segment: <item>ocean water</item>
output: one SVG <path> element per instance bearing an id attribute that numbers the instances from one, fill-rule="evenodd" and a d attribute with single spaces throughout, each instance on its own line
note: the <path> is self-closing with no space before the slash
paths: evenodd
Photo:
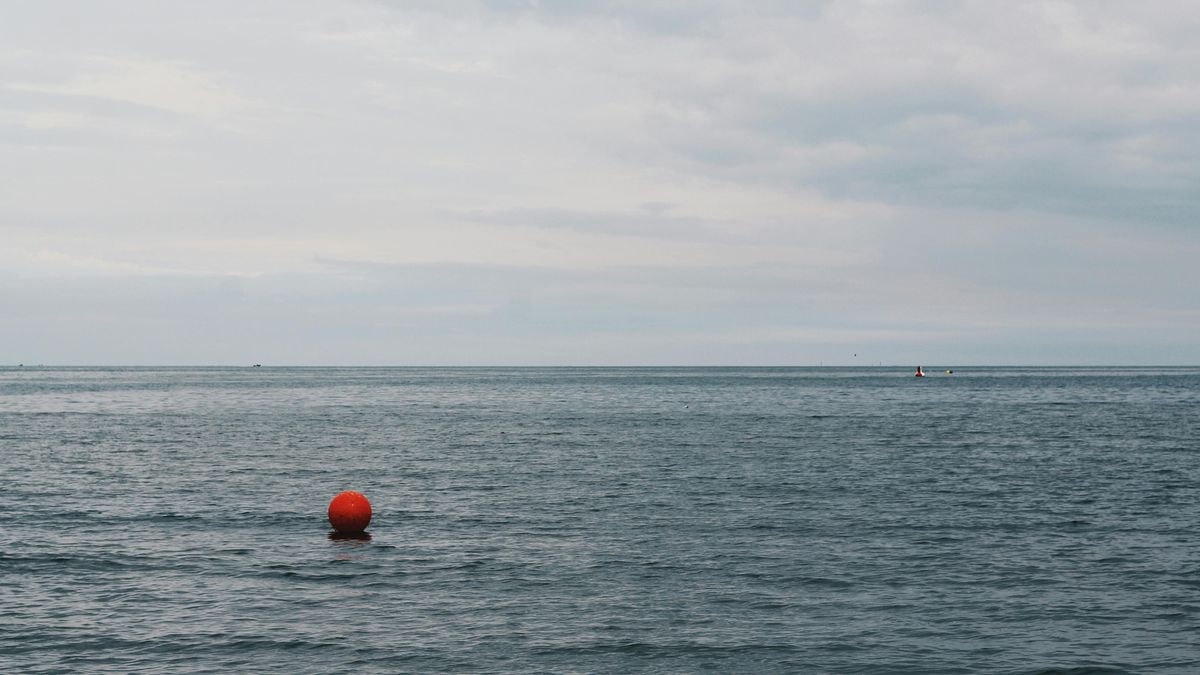
<path id="1" fill-rule="evenodd" d="M 805 369 L 574 369 L 0 368 L 0 672 L 407 672 L 1200 673 L 1200 368 L 960 368 L 917 380 L 907 368 Z M 332 495 L 359 489 L 375 504 L 369 540 L 331 540 L 324 511 Z"/>

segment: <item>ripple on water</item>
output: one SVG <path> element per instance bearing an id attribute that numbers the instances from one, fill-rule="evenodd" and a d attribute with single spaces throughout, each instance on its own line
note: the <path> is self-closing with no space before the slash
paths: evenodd
<path id="1" fill-rule="evenodd" d="M 1200 550 L 1190 525 L 1200 521 L 1200 464 L 1195 463 L 1200 375 L 1196 369 L 1071 370 L 979 369 L 919 383 L 881 369 L 50 369 L 21 373 L 0 368 L 0 474 L 5 477 L 0 533 L 0 671 L 9 672 L 623 672 L 1200 673 L 1194 636 L 1200 633 Z M 331 539 L 323 512 L 330 496 L 350 486 L 370 495 L 376 512 L 369 540 Z"/>

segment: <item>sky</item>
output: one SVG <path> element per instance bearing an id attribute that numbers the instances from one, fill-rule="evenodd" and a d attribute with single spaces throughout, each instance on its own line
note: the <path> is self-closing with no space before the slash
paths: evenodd
<path id="1" fill-rule="evenodd" d="M 1198 364 L 1200 356 L 1200 4 L 1187 1 L 992 2 L 939 0 L 496 2 L 64 0 L 0 5 L 0 363 L 104 365 L 551 365 Z"/>

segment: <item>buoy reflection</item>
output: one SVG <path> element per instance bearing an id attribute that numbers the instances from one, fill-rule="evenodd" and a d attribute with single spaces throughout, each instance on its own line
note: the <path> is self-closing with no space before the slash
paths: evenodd
<path id="1" fill-rule="evenodd" d="M 334 541 L 371 541 L 371 536 L 368 532 L 345 533 L 335 531 L 331 531 L 328 535 L 329 540 Z"/>

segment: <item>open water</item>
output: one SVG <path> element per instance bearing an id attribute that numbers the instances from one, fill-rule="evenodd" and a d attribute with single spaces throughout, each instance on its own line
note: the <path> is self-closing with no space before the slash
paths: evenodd
<path id="1" fill-rule="evenodd" d="M 1200 673 L 1200 369 L 957 369 L 916 380 L 907 369 L 572 369 L 28 368 L 0 368 L 0 672 L 407 672 Z M 368 541 L 330 539 L 324 512 L 330 497 L 345 488 L 365 492 L 376 507 Z"/>

